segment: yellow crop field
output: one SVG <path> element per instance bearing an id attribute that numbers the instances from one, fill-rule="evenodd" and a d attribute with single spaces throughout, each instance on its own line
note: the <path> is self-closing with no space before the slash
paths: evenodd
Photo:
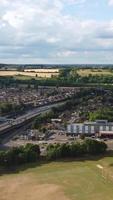
<path id="1" fill-rule="evenodd" d="M 27 72 L 31 72 L 44 73 L 59 73 L 59 69 L 34 69 L 30 68 L 32 69 L 26 69 L 23 71 Z"/>
<path id="2" fill-rule="evenodd" d="M 5 71 L 0 71 L 0 76 L 17 76 L 19 75 L 32 77 L 36 77 L 36 76 L 40 78 L 51 78 L 53 76 L 58 76 L 59 74 L 59 70 L 57 69 L 28 69 L 27 71 L 27 68 L 24 72 L 16 71 L 17 70 L 13 71 L 15 70 L 11 71 L 13 70 L 6 71 L 4 70 Z"/>
<path id="3" fill-rule="evenodd" d="M 77 73 L 81 76 L 87 76 L 92 75 L 93 76 L 98 75 L 96 76 L 106 75 L 110 76 L 111 74 L 113 77 L 113 72 L 109 71 L 111 70 L 101 69 L 79 69 L 81 70 L 77 70 Z"/>

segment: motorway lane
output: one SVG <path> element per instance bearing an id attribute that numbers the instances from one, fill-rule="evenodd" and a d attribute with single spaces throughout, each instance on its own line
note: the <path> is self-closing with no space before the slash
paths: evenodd
<path id="1" fill-rule="evenodd" d="M 57 103 L 49 105 L 42 107 L 36 108 L 30 111 L 29 111 L 25 114 L 15 119 L 10 122 L 6 122 L 0 126 L 0 131 L 2 131 L 6 129 L 10 128 L 16 125 L 18 125 L 26 121 L 27 120 L 32 118 L 38 115 L 39 114 L 43 113 L 48 111 L 53 107 L 64 104 L 64 102 L 59 102 L 61 103 Z"/>

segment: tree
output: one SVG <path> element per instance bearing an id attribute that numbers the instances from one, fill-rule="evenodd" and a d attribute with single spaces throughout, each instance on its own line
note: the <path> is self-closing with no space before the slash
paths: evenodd
<path id="1" fill-rule="evenodd" d="M 25 147 L 23 146 L 13 148 L 7 151 L 1 151 L 0 154 L 0 165 L 9 167 L 14 166 L 15 166 L 26 163 L 31 162 L 33 162 L 39 160 L 40 156 L 40 149 L 38 145 L 31 144 L 27 144 Z"/>
<path id="2" fill-rule="evenodd" d="M 81 134 L 80 137 L 81 140 L 84 140 L 85 138 L 85 134 Z"/>
<path id="3" fill-rule="evenodd" d="M 96 155 L 100 154 L 105 153 L 106 149 L 107 149 L 107 145 L 105 143 L 90 139 L 86 139 L 85 141 L 87 153 L 93 155 L 98 154 Z"/>

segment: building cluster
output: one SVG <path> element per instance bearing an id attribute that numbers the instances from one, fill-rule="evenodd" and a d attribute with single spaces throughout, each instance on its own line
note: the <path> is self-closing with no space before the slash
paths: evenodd
<path id="1" fill-rule="evenodd" d="M 14 103 L 18 105 L 21 104 L 31 105 L 36 106 L 41 105 L 45 105 L 49 103 L 58 102 L 56 101 L 61 101 L 66 98 L 69 97 L 70 97 L 74 94 L 75 90 L 71 89 L 70 91 L 69 88 L 62 88 L 57 89 L 53 88 L 43 88 L 43 87 L 38 89 L 28 88 L 17 88 L 13 87 L 11 88 L 6 88 L 0 89 L 0 103 Z"/>

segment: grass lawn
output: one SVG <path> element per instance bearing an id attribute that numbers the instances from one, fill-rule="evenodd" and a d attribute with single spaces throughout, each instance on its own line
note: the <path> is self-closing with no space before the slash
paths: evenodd
<path id="1" fill-rule="evenodd" d="M 113 157 L 107 157 L 96 161 L 76 161 L 54 162 L 46 164 L 41 165 L 36 167 L 34 166 L 28 169 L 19 171 L 17 174 L 4 175 L 0 177 L 0 200 L 14 200 L 12 199 L 21 200 L 91 200 L 113 200 L 113 183 L 112 179 L 113 169 L 112 165 L 113 163 Z M 104 174 L 105 178 L 102 177 L 101 169 L 97 168 L 97 164 L 104 166 Z"/>

